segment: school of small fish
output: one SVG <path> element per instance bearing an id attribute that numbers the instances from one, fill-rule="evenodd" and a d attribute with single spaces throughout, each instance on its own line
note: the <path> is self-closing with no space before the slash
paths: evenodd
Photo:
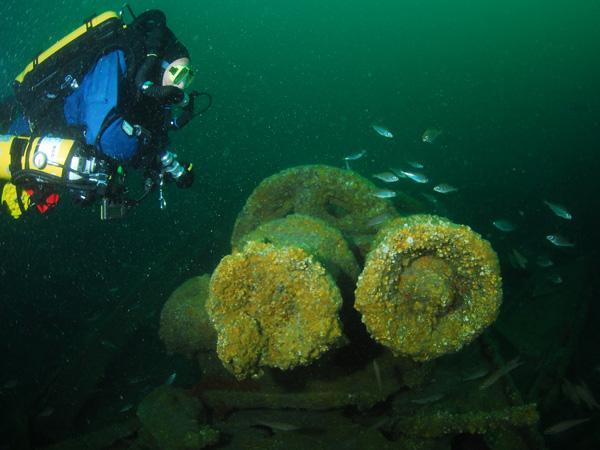
<path id="1" fill-rule="evenodd" d="M 395 167 L 390 167 L 383 171 L 372 174 L 372 177 L 379 181 L 387 184 L 396 183 L 402 179 L 406 179 L 418 184 L 427 185 L 430 181 L 429 176 L 423 172 L 425 165 L 422 161 L 407 158 L 404 163 L 409 168 Z M 543 269 L 554 266 L 554 261 L 546 255 L 532 255 L 531 250 L 526 248 L 524 252 L 514 249 L 509 253 L 508 260 L 513 267 L 520 270 L 530 270 L 536 266 Z M 512 233 L 521 229 L 514 217 L 491 218 L 490 222 L 492 226 L 503 233 Z M 541 202 L 554 215 L 564 220 L 573 221 L 573 215 L 563 204 L 543 198 Z M 558 233 L 552 233 L 545 236 L 546 241 L 555 247 L 564 249 L 575 247 L 575 243 L 568 237 Z M 445 132 L 439 127 L 427 127 L 421 135 L 421 141 L 430 145 L 434 144 Z M 435 185 L 432 189 L 435 194 L 446 195 L 461 191 L 461 188 L 446 182 L 442 182 Z M 388 139 L 394 138 L 394 133 L 388 128 L 377 122 L 369 125 L 378 135 Z M 366 148 L 343 157 L 343 161 L 347 169 L 351 169 L 349 163 L 363 158 L 367 153 Z M 385 199 L 391 199 L 397 196 L 397 192 L 390 189 L 380 189 L 369 194 L 375 197 Z M 549 283 L 557 285 L 563 283 L 563 277 L 555 271 L 545 276 Z M 436 197 L 425 192 L 419 193 L 437 209 L 442 206 Z M 377 226 L 386 221 L 381 218 L 376 219 L 369 226 Z M 523 209 L 517 209 L 515 216 L 525 217 L 526 213 Z M 530 265 L 528 258 L 535 262 Z M 524 234 L 520 232 L 513 235 Z"/>

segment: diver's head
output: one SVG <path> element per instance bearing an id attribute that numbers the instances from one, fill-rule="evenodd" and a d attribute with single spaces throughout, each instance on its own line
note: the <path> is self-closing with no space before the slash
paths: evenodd
<path id="1" fill-rule="evenodd" d="M 171 31 L 167 29 L 166 44 L 162 55 L 162 61 L 161 65 L 163 70 L 162 77 L 162 86 L 174 86 L 185 90 L 190 84 L 193 78 L 193 72 L 190 67 L 190 57 L 187 49 L 174 35 Z"/>
<path id="2" fill-rule="evenodd" d="M 167 61 L 163 61 L 163 65 L 164 71 L 162 77 L 162 86 L 175 86 L 182 90 L 187 88 L 190 84 L 194 75 L 193 71 L 190 67 L 190 61 L 188 57 L 180 57 L 169 63 Z"/>

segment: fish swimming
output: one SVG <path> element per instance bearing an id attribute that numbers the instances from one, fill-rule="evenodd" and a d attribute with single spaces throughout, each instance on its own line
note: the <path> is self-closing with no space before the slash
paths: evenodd
<path id="1" fill-rule="evenodd" d="M 3 384 L 2 389 L 13 389 L 18 385 L 18 381 L 16 379 L 12 379 L 8 381 L 7 381 Z"/>
<path id="2" fill-rule="evenodd" d="M 124 413 L 130 410 L 134 407 L 134 405 L 130 403 L 123 406 L 123 407 L 119 409 L 119 413 Z"/>
<path id="3" fill-rule="evenodd" d="M 111 350 L 117 350 L 118 348 L 116 345 L 109 341 L 105 339 L 104 339 L 100 341 L 100 344 L 104 347 Z"/>
<path id="4" fill-rule="evenodd" d="M 456 191 L 459 190 L 455 187 L 445 183 L 442 183 L 437 185 L 432 189 L 436 192 L 443 194 L 451 193 Z"/>
<path id="5" fill-rule="evenodd" d="M 562 277 L 558 274 L 556 273 L 554 273 L 547 276 L 548 280 L 555 284 L 561 284 L 563 281 Z"/>
<path id="6" fill-rule="evenodd" d="M 513 248 L 510 256 L 512 257 L 511 260 L 517 268 L 522 269 L 526 269 L 528 261 L 526 257 L 523 255 L 517 250 Z"/>
<path id="7" fill-rule="evenodd" d="M 357 160 L 361 158 L 367 154 L 367 151 L 363 149 L 360 152 L 346 156 L 344 158 L 345 161 L 352 161 Z"/>
<path id="8" fill-rule="evenodd" d="M 378 387 L 378 391 L 382 391 L 383 388 L 380 368 L 376 360 L 374 359 L 372 363 L 376 382 Z"/>
<path id="9" fill-rule="evenodd" d="M 576 419 L 560 422 L 544 430 L 543 433 L 546 435 L 556 434 L 567 430 L 573 427 L 591 420 L 592 419 L 588 417 L 583 419 Z"/>
<path id="10" fill-rule="evenodd" d="M 423 405 L 435 402 L 443 398 L 445 394 L 441 393 L 437 393 L 423 398 L 415 399 L 411 400 L 411 402 L 416 404 Z"/>
<path id="11" fill-rule="evenodd" d="M 511 232 L 515 230 L 516 228 L 514 224 L 507 220 L 503 219 L 497 219 L 493 221 L 492 222 L 492 223 L 495 227 L 501 231 L 506 232 Z"/>
<path id="12" fill-rule="evenodd" d="M 422 142 L 426 143 L 433 144 L 436 140 L 442 133 L 442 130 L 435 128 L 427 128 L 422 135 Z"/>
<path id="13" fill-rule="evenodd" d="M 380 198 L 391 198 L 396 196 L 397 195 L 395 191 L 387 190 L 383 189 L 385 190 L 381 190 L 374 192 L 373 192 L 369 195 Z"/>
<path id="14" fill-rule="evenodd" d="M 390 213 L 383 213 L 373 217 L 368 221 L 366 225 L 370 227 L 376 227 L 381 224 L 388 220 L 392 217 Z"/>
<path id="15" fill-rule="evenodd" d="M 285 432 L 296 431 L 301 429 L 301 427 L 293 424 L 281 422 L 259 419 L 255 419 L 255 424 L 261 426 L 267 427 L 272 429 L 272 430 Z"/>
<path id="16" fill-rule="evenodd" d="M 518 357 L 506 363 L 506 365 L 498 369 L 493 373 L 480 385 L 479 389 L 482 390 L 486 389 L 491 386 L 504 376 L 524 363 Z"/>
<path id="17" fill-rule="evenodd" d="M 51 416 L 54 412 L 54 408 L 50 406 L 48 406 L 42 410 L 38 415 L 38 417 L 47 417 Z"/>
<path id="18" fill-rule="evenodd" d="M 570 400 L 574 404 L 578 406 L 581 405 L 581 400 L 577 391 L 575 387 L 568 379 L 564 379 L 561 385 L 561 390 L 564 396 Z"/>
<path id="19" fill-rule="evenodd" d="M 176 372 L 174 372 L 166 379 L 165 384 L 166 385 L 172 385 L 175 380 L 177 375 Z"/>
<path id="20" fill-rule="evenodd" d="M 400 179 L 399 178 L 398 176 L 391 172 L 381 172 L 383 173 L 378 173 L 373 175 L 373 177 L 378 179 L 387 183 L 396 182 Z"/>
<path id="21" fill-rule="evenodd" d="M 559 234 L 551 234 L 553 235 L 548 235 L 547 234 L 546 239 L 554 245 L 558 247 L 573 247 L 576 245 Z"/>
<path id="22" fill-rule="evenodd" d="M 536 264 L 540 267 L 545 268 L 550 267 L 554 265 L 553 261 L 548 258 L 548 257 L 544 255 L 541 255 L 536 258 Z"/>
<path id="23" fill-rule="evenodd" d="M 577 393 L 582 402 L 586 404 L 587 408 L 591 410 L 596 410 L 600 409 L 600 405 L 596 400 L 592 392 L 586 383 L 582 380 L 580 380 L 580 384 L 575 385 L 575 389 Z"/>
<path id="24" fill-rule="evenodd" d="M 376 124 L 372 124 L 372 128 L 380 135 L 386 138 L 390 138 L 390 139 L 394 137 L 392 133 L 389 130 L 382 126 Z"/>
<path id="25" fill-rule="evenodd" d="M 483 367 L 482 368 L 476 369 L 473 371 L 465 375 L 462 379 L 462 381 L 473 381 L 482 378 L 487 375 L 489 372 L 488 368 Z"/>
<path id="26" fill-rule="evenodd" d="M 434 197 L 434 196 L 427 193 L 421 193 L 422 196 L 429 201 L 434 204 L 436 204 L 438 203 L 438 199 Z"/>
<path id="27" fill-rule="evenodd" d="M 392 172 L 400 178 L 407 178 L 406 175 L 403 174 L 401 169 L 391 168 L 390 169 L 391 173 Z"/>
<path id="28" fill-rule="evenodd" d="M 413 172 L 401 171 L 402 175 L 403 174 L 408 178 L 418 183 L 427 183 L 429 180 L 426 175 L 423 174 L 418 172 Z"/>
<path id="29" fill-rule="evenodd" d="M 570 220 L 572 219 L 572 215 L 561 205 L 551 202 L 544 200 L 542 201 L 551 209 L 554 214 L 566 220 Z"/>
<path id="30" fill-rule="evenodd" d="M 417 169 L 421 169 L 424 168 L 424 165 L 419 162 L 415 161 L 407 161 L 407 165 L 408 164 L 412 167 Z"/>

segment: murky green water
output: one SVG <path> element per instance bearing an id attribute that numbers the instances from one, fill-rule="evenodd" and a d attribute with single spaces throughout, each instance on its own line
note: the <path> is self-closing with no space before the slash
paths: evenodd
<path id="1" fill-rule="evenodd" d="M 529 324 L 544 333 L 545 314 L 554 315 L 551 301 L 534 312 L 526 306 L 534 287 L 545 286 L 562 299 L 576 294 L 578 307 L 563 313 L 587 316 L 572 329 L 557 320 L 548 320 L 559 334 L 576 335 L 576 348 L 530 349 L 530 365 L 553 364 L 547 353 L 567 351 L 571 355 L 562 377 L 575 381 L 582 378 L 600 396 L 595 321 L 597 316 L 598 190 L 600 126 L 600 2 L 591 1 L 506 1 L 502 2 L 442 1 L 202 1 L 183 0 L 179 2 L 145 1 L 143 7 L 164 9 L 169 25 L 189 48 L 197 73 L 193 88 L 213 94 L 213 108 L 172 137 L 181 159 L 193 161 L 197 180 L 190 190 L 167 189 L 168 208 L 163 212 L 153 195 L 122 221 L 101 223 L 97 207 L 81 209 L 65 197 L 56 211 L 43 217 L 31 216 L 18 222 L 0 215 L 0 330 L 3 366 L 0 385 L 16 379 L 26 416 L 38 415 L 47 376 L 57 367 L 84 366 L 90 330 L 115 311 L 135 307 L 143 317 L 131 340 L 116 348 L 102 387 L 115 405 L 135 403 L 144 395 L 126 381 L 144 374 L 144 386 L 158 385 L 176 370 L 181 387 L 194 385 L 197 367 L 181 359 L 166 356 L 157 335 L 159 308 L 174 288 L 191 276 L 212 271 L 229 249 L 229 237 L 237 214 L 254 187 L 265 177 L 294 165 L 319 163 L 343 167 L 343 157 L 367 149 L 367 155 L 351 163 L 354 170 L 366 177 L 393 168 L 410 168 L 406 161 L 418 161 L 431 182 L 422 185 L 403 178 L 392 187 L 422 200 L 426 210 L 468 225 L 488 239 L 500 256 L 503 270 L 507 321 L 501 334 L 519 334 L 529 325 L 513 319 L 523 307 Z M 121 6 L 116 2 L 30 0 L 0 5 L 0 95 L 9 95 L 12 79 L 35 54 L 80 24 L 84 17 Z M 541 405 L 543 428 L 564 419 L 588 417 L 598 424 L 598 413 L 573 404 L 554 390 L 540 398 L 527 398 Z M 563 283 L 555 285 L 535 262 L 542 255 L 555 262 L 550 273 L 561 275 Z M 593 425 L 568 435 L 579 448 L 589 448 Z M 574 217 L 565 221 L 552 213 L 542 200 L 561 203 Z M 554 247 L 544 236 L 557 233 L 573 241 L 575 248 Z M 526 270 L 511 266 L 509 256 L 514 248 L 528 259 Z M 433 145 L 421 142 L 422 133 L 432 126 L 443 131 Z M 505 234 L 491 224 L 496 219 L 510 220 L 516 230 Z M 438 183 L 447 183 L 459 189 L 445 196 L 431 190 Z M 394 139 L 381 138 L 370 126 L 379 123 L 394 133 Z M 525 397 L 532 393 L 531 376 L 518 384 Z M 79 417 L 96 417 L 89 403 Z M 430 203 L 422 194 L 436 195 L 437 204 Z M 12 388 L 0 391 L 8 402 Z M 549 447 L 560 448 L 560 441 L 548 441 Z M 560 387 L 561 378 L 547 381 Z M 142 3 L 131 5 L 139 13 Z"/>

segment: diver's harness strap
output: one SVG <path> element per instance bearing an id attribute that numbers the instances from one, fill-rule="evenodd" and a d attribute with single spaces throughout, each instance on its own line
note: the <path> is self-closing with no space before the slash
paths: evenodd
<path id="1" fill-rule="evenodd" d="M 16 198 L 18 206 L 22 214 L 26 212 L 26 210 L 25 206 L 22 201 L 22 196 L 23 188 L 19 186 L 15 186 L 16 190 Z"/>
<path id="2" fill-rule="evenodd" d="M 30 120 L 34 132 L 42 131 L 39 126 L 53 119 L 54 115 L 59 116 L 58 111 L 63 99 L 77 89 L 85 74 L 101 56 L 119 48 L 123 49 L 128 53 L 134 52 L 131 46 L 135 44 L 127 34 L 121 20 L 116 18 L 111 18 L 94 26 L 92 24 L 93 17 L 85 20 L 85 33 L 65 45 L 42 61 L 39 61 L 39 52 L 32 62 L 32 69 L 26 73 L 20 81 L 15 81 L 13 85 L 16 99 Z"/>
<path id="3" fill-rule="evenodd" d="M 10 149 L 10 159 L 9 170 L 12 178 L 22 170 L 21 160 L 22 156 L 26 151 L 28 146 L 30 145 L 31 139 L 28 141 L 24 139 L 17 139 L 13 144 Z"/>

